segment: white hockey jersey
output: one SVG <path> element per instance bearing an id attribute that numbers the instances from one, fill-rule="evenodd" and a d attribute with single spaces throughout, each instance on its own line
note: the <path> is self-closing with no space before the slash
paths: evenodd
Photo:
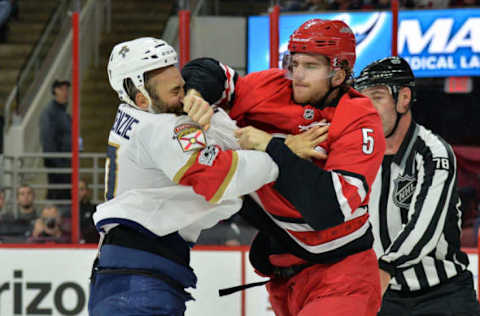
<path id="1" fill-rule="evenodd" d="M 186 116 L 177 116 L 173 114 L 153 114 L 135 109 L 125 104 L 121 104 L 118 109 L 115 122 L 110 132 L 108 144 L 105 180 L 105 195 L 107 202 L 100 204 L 93 216 L 97 229 L 102 232 L 106 232 L 120 223 L 139 225 L 158 236 L 162 236 L 178 231 L 186 241 L 195 242 L 201 230 L 215 225 L 218 221 L 229 217 L 241 208 L 241 196 L 256 190 L 265 184 L 274 181 L 278 175 L 278 167 L 266 153 L 248 150 L 230 150 L 239 149 L 233 134 L 236 125 L 223 110 L 219 110 L 214 114 L 210 128 L 205 132 Z"/>

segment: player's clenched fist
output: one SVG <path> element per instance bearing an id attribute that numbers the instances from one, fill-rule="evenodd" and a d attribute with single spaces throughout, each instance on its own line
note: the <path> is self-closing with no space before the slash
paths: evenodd
<path id="1" fill-rule="evenodd" d="M 193 121 L 201 125 L 204 129 L 208 129 L 210 122 L 214 112 L 212 108 L 209 103 L 204 100 L 198 92 L 192 89 L 193 90 L 189 90 L 183 100 L 183 109 Z"/>
<path id="2" fill-rule="evenodd" d="M 252 149 L 256 150 L 265 151 L 268 144 L 272 138 L 272 135 L 251 126 L 246 127 L 235 130 L 235 137 L 237 138 L 238 142 L 242 149 Z"/>

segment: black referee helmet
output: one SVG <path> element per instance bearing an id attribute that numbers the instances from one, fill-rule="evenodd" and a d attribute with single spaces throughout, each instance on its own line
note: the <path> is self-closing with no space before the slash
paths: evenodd
<path id="1" fill-rule="evenodd" d="M 364 68 L 354 82 L 354 86 L 356 90 L 360 91 L 369 87 L 380 85 L 384 85 L 390 87 L 395 102 L 397 101 L 398 91 L 403 87 L 409 87 L 411 91 L 411 105 L 415 100 L 415 78 L 411 69 L 407 61 L 400 57 L 393 56 L 375 61 Z"/>

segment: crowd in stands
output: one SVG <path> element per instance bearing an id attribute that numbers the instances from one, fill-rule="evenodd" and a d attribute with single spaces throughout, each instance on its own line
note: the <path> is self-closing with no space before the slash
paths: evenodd
<path id="1" fill-rule="evenodd" d="M 0 243 L 69 243 L 71 239 L 72 222 L 70 206 L 66 208 L 53 204 L 47 204 L 40 208 L 36 201 L 35 192 L 29 184 L 22 184 L 17 188 L 15 205 L 6 206 L 4 189 L 0 188 Z M 249 245 L 257 230 L 249 226 L 239 215 L 235 215 L 230 218 L 203 232 L 198 240 L 198 244 L 207 245 L 221 245 L 232 246 Z M 78 188 L 80 239 L 80 243 L 98 243 L 99 235 L 94 225 L 92 217 L 97 205 L 91 202 L 91 191 L 85 179 L 80 179 Z"/>
<path id="2" fill-rule="evenodd" d="M 17 188 L 16 195 L 16 201 L 13 205 L 7 206 L 5 202 L 5 191 L 0 188 L 0 243 L 66 243 L 71 241 L 72 221 L 70 207 L 61 207 L 54 204 L 47 204 L 40 208 L 36 205 L 35 192 L 31 186 L 27 184 L 22 184 Z M 91 202 L 91 193 L 86 180 L 80 178 L 79 185 L 79 215 L 80 243 L 98 243 L 99 236 L 94 226 L 92 216 L 95 211 L 96 205 Z"/>
<path id="3" fill-rule="evenodd" d="M 388 9 L 391 7 L 391 0 L 288 0 L 281 2 L 281 10 L 285 12 L 292 11 L 330 11 L 361 10 Z M 401 8 L 410 9 L 439 9 L 453 7 L 459 7 L 480 6 L 480 0 L 399 0 L 399 4 Z"/>
<path id="4" fill-rule="evenodd" d="M 61 243 L 70 242 L 71 238 L 72 224 L 71 209 L 63 203 L 58 205 L 53 203 L 72 199 L 69 187 L 71 174 L 61 171 L 55 172 L 55 168 L 65 169 L 70 168 L 70 158 L 44 158 L 44 166 L 52 170 L 47 174 L 49 187 L 46 196 L 48 204 L 40 208 L 35 197 L 35 192 L 29 184 L 20 184 L 16 190 L 15 204 L 9 205 L 5 204 L 6 192 L 0 188 L 0 242 L 8 242 Z M 51 87 L 53 98 L 46 106 L 39 119 L 40 135 L 39 139 L 44 152 L 52 153 L 66 153 L 71 152 L 71 117 L 67 112 L 70 82 L 63 80 L 55 80 Z M 79 179 L 79 215 L 80 243 L 98 243 L 99 236 L 94 225 L 92 217 L 97 206 L 91 202 L 91 192 L 86 179 Z M 59 184 L 67 188 L 58 188 Z"/>
<path id="5" fill-rule="evenodd" d="M 0 243 L 68 243 L 71 239 L 72 220 L 70 208 L 60 207 L 50 203 L 40 208 L 36 205 L 35 192 L 29 184 L 21 184 L 16 191 L 16 207 L 8 207 L 5 202 L 5 191 L 0 188 Z M 219 245 L 232 246 L 249 245 L 257 231 L 249 225 L 237 214 L 228 219 L 220 222 L 213 227 L 202 232 L 198 241 L 198 245 Z M 463 206 L 462 226 L 463 230 L 462 245 L 475 247 L 478 236 L 477 232 L 480 227 L 480 220 L 479 211 L 480 201 L 476 187 L 470 186 L 462 186 L 459 190 Z M 97 205 L 91 202 L 91 191 L 85 178 L 79 180 L 79 211 L 80 243 L 98 243 L 99 235 L 93 223 L 92 217 Z"/>

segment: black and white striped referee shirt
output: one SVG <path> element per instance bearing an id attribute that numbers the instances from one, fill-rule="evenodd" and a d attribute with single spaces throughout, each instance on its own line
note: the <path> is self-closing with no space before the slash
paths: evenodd
<path id="1" fill-rule="evenodd" d="M 456 188 L 456 159 L 450 146 L 441 138 L 413 121 L 397 154 L 385 156 L 370 193 L 369 211 L 375 239 L 374 248 L 378 258 L 380 267 L 392 275 L 390 290 L 414 291 L 428 288 L 439 284 L 456 275 L 468 267 L 468 256 L 460 250 L 461 213 L 459 197 Z"/>

